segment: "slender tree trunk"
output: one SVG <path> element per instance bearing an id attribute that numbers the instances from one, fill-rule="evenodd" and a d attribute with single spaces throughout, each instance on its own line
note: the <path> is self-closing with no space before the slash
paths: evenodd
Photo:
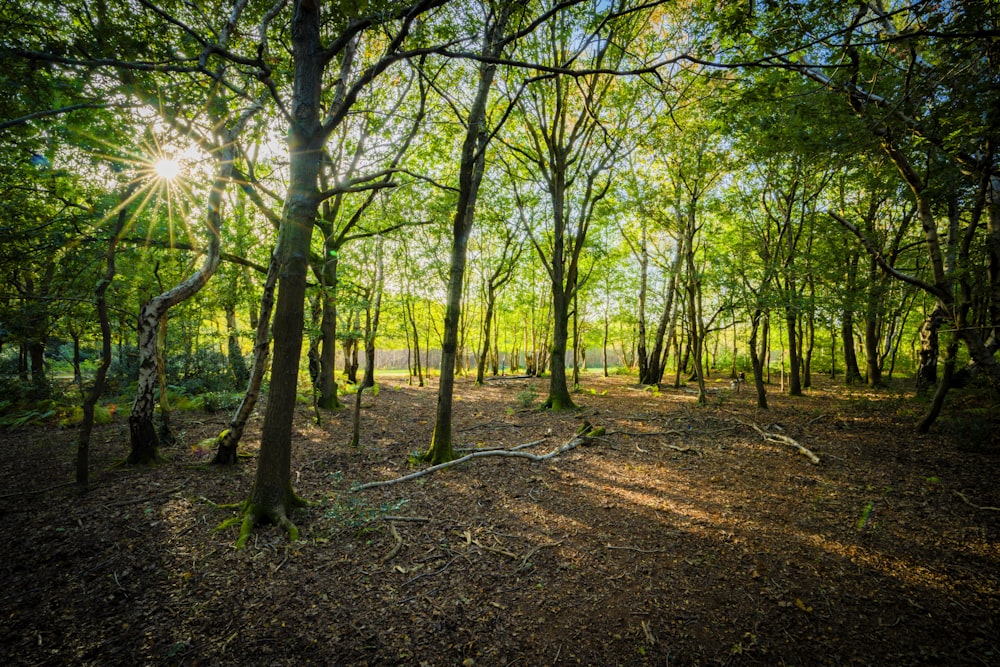
<path id="1" fill-rule="evenodd" d="M 413 362 L 414 374 L 418 379 L 418 387 L 424 387 L 424 380 L 422 367 L 419 330 L 416 322 L 413 304 L 408 299 L 404 304 L 404 319 L 412 331 L 413 337 L 412 343 L 413 351 Z"/>
<path id="2" fill-rule="evenodd" d="M 603 375 L 605 378 L 609 377 L 608 364 L 608 350 L 609 328 L 609 319 L 607 309 L 605 308 L 603 327 L 602 350 Z"/>
<path id="3" fill-rule="evenodd" d="M 686 251 L 688 275 L 688 283 L 686 287 L 688 303 L 689 334 L 688 339 L 693 358 L 694 374 L 698 387 L 698 403 L 703 404 L 707 402 L 707 397 L 703 361 L 704 334 L 698 302 L 698 293 L 700 289 L 700 282 L 694 261 L 693 228 L 693 219 L 692 226 L 689 230 L 689 237 L 686 241 L 687 247 Z"/>
<path id="4" fill-rule="evenodd" d="M 920 346 L 916 376 L 918 393 L 925 393 L 937 383 L 937 368 L 939 353 L 939 341 L 938 332 L 944 320 L 945 310 L 940 304 L 936 304 L 932 311 L 925 319 L 920 328 L 919 334 L 920 338 Z"/>
<path id="5" fill-rule="evenodd" d="M 278 277 L 279 264 L 276 255 L 272 253 L 262 293 L 259 316 L 253 318 L 256 323 L 255 340 L 252 365 L 250 371 L 245 394 L 230 422 L 229 428 L 220 435 L 218 448 L 211 463 L 215 464 L 230 465 L 238 462 L 237 448 L 257 402 L 263 379 L 268 367 L 270 347 L 270 329 L 274 300 L 275 288 Z"/>
<path id="6" fill-rule="evenodd" d="M 374 375 L 376 349 L 375 345 L 380 319 L 383 288 L 383 263 L 380 247 L 376 252 L 376 272 L 374 289 L 375 293 L 374 303 L 371 309 L 371 315 L 367 316 L 365 340 L 365 347 L 366 361 L 364 374 L 360 389 L 375 386 Z"/>
<path id="7" fill-rule="evenodd" d="M 785 311 L 786 328 L 788 337 L 789 361 L 789 396 L 802 396 L 800 365 L 800 360 L 796 322 L 797 316 L 795 306 L 788 305 Z"/>
<path id="8" fill-rule="evenodd" d="M 73 345 L 73 367 L 74 377 L 73 382 L 78 386 L 82 386 L 81 358 L 80 341 L 80 335 L 75 331 L 71 333 Z"/>
<path id="9" fill-rule="evenodd" d="M 761 324 L 764 314 L 762 310 L 759 308 L 754 311 L 751 320 L 751 334 L 748 345 L 748 350 L 750 354 L 755 388 L 757 399 L 757 405 L 759 409 L 768 409 L 766 391 L 764 380 L 762 352 L 758 345 L 758 333 L 761 328 Z M 761 344 L 761 348 L 766 347 Z"/>
<path id="10" fill-rule="evenodd" d="M 227 304 L 225 309 L 228 335 L 227 348 L 228 363 L 234 379 L 234 386 L 238 389 L 245 387 L 249 379 L 249 371 L 240 346 L 235 304 Z"/>
<path id="11" fill-rule="evenodd" d="M 847 386 L 852 386 L 862 381 L 863 378 L 858 365 L 854 332 L 853 312 L 849 309 L 845 309 L 842 316 L 841 333 L 841 337 L 844 356 L 845 376 L 845 382 Z"/>
<path id="12" fill-rule="evenodd" d="M 942 376 L 927 414 L 922 418 L 917 427 L 917 432 L 921 434 L 927 434 L 942 410 L 946 396 L 951 386 L 954 375 L 958 348 L 959 337 L 953 333 L 951 340 L 947 346 Z"/>
<path id="13" fill-rule="evenodd" d="M 580 336 L 578 314 L 578 293 L 574 293 L 573 302 L 573 315 L 572 319 L 573 331 L 573 367 L 572 372 L 573 386 L 574 390 L 578 390 L 580 385 Z"/>
<path id="14" fill-rule="evenodd" d="M 880 337 L 880 310 L 883 297 L 883 289 L 876 260 L 872 256 L 869 260 L 868 277 L 868 290 L 865 313 L 864 349 L 866 358 L 867 386 L 874 388 L 882 387 L 882 372 L 881 357 L 879 349 Z"/>
<path id="15" fill-rule="evenodd" d="M 108 246 L 105 256 L 105 272 L 95 289 L 95 304 L 101 332 L 101 361 L 97 368 L 93 384 L 87 393 L 82 406 L 83 415 L 77 440 L 76 465 L 76 484 L 85 491 L 89 485 L 89 446 L 93 428 L 96 405 L 104 391 L 107 373 L 112 361 L 112 333 L 108 310 L 106 293 L 116 274 L 116 252 L 118 243 L 128 217 L 128 210 L 124 205 L 135 191 L 135 185 L 127 188 L 122 199 L 123 203 L 116 217 L 116 222 L 108 241 Z"/>
<path id="16" fill-rule="evenodd" d="M 485 168 L 485 159 L 490 133 L 486 125 L 486 112 L 489 95 L 496 69 L 496 64 L 481 62 L 479 69 L 479 78 L 476 96 L 470 109 L 466 134 L 462 147 L 459 172 L 459 194 L 454 218 L 442 350 L 441 371 L 434 430 L 430 446 L 422 458 L 432 464 L 439 464 L 456 458 L 452 444 L 452 409 L 455 366 L 468 242 L 474 224 L 476 203 Z M 492 24 L 487 27 L 482 48 L 483 55 L 497 57 L 502 50 L 501 36 L 505 30 L 510 7 L 504 3 Z"/>
<path id="17" fill-rule="evenodd" d="M 295 2 L 291 28 L 294 79 L 289 137 L 289 183 L 276 254 L 280 265 L 274 323 L 274 353 L 267 407 L 262 428 L 260 452 L 255 480 L 248 500 L 237 546 L 243 546 L 257 523 L 270 522 L 280 525 L 294 541 L 298 536 L 298 530 L 287 517 L 291 509 L 304 503 L 294 493 L 291 482 L 291 439 L 298 383 L 298 370 L 302 344 L 307 271 L 312 232 L 319 209 L 318 185 L 325 138 L 319 117 L 321 110 L 321 82 L 325 63 L 320 36 L 320 3 L 301 0 Z"/>
<path id="18" fill-rule="evenodd" d="M 326 286 L 329 293 L 322 297 L 323 307 L 320 327 L 321 331 L 321 344 L 319 360 L 319 391 L 318 406 L 323 409 L 330 410 L 339 409 L 341 405 L 338 395 L 338 387 L 335 379 L 336 357 L 337 344 L 336 339 L 337 316 L 336 297 L 336 286 L 337 260 L 333 259 L 332 264 L 333 283 Z"/>
<path id="19" fill-rule="evenodd" d="M 485 378 L 485 372 L 490 346 L 491 330 L 495 304 L 495 293 L 491 286 L 487 288 L 486 301 L 486 310 L 483 325 L 483 338 L 477 368 L 476 385 L 483 385 Z"/>
<path id="20" fill-rule="evenodd" d="M 656 384 L 652 381 L 652 373 L 651 360 L 647 354 L 646 337 L 646 305 L 648 289 L 648 252 L 645 222 L 643 220 L 639 245 L 640 283 L 638 310 L 638 328 L 637 355 L 639 383 L 643 385 Z"/>

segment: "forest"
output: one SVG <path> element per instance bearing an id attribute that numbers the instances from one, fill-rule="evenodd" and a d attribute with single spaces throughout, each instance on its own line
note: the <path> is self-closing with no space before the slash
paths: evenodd
<path id="1" fill-rule="evenodd" d="M 338 0 L 34 0 L 0 3 L 0 458 L 3 590 L 0 656 L 6 664 L 931 664 L 995 664 L 1000 658 L 1000 501 L 996 486 L 1000 429 L 1000 7 L 988 0 L 735 0 Z"/>

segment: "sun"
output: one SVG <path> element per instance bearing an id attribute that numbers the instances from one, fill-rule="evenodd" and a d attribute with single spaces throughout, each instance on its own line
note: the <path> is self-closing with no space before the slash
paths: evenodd
<path id="1" fill-rule="evenodd" d="M 180 173 L 180 166 L 178 162 L 171 158 L 161 158 L 154 165 L 154 169 L 156 174 L 160 179 L 168 181 L 176 179 Z"/>

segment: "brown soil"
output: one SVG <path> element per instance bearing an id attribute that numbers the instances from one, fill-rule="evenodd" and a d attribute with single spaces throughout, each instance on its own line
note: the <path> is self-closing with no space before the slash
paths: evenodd
<path id="1" fill-rule="evenodd" d="M 407 456 L 429 441 L 436 390 L 385 381 L 378 396 L 366 399 L 361 450 L 349 448 L 350 408 L 315 426 L 303 405 L 294 439 L 293 486 L 313 504 L 295 518 L 303 535 L 293 544 L 275 527 L 260 527 L 242 552 L 232 548 L 236 530 L 214 531 L 234 511 L 216 506 L 246 499 L 253 477 L 252 460 L 230 471 L 203 465 L 207 455 L 194 444 L 224 428 L 226 414 L 175 414 L 182 444 L 165 450 L 172 463 L 141 469 L 113 466 L 125 454 L 126 424 L 104 426 L 93 439 L 95 487 L 82 497 L 70 486 L 54 487 L 72 478 L 75 432 L 44 429 L 0 433 L 0 546 L 0 663 L 8 665 L 514 665 L 979 665 L 1000 664 L 1000 448 L 994 402 L 954 395 L 951 415 L 930 436 L 917 437 L 912 426 L 923 408 L 905 393 L 847 391 L 827 384 L 796 400 L 771 393 L 771 410 L 757 412 L 751 392 L 730 393 L 726 381 L 703 408 L 684 390 L 642 391 L 625 378 L 604 379 L 588 373 L 578 412 L 552 414 L 519 408 L 518 397 L 532 384 L 544 398 L 544 381 L 514 379 L 457 385 L 456 436 L 464 447 L 510 447 L 546 438 L 526 452 L 545 453 L 571 440 L 585 419 L 608 434 L 545 462 L 488 456 L 408 482 L 352 493 L 352 485 L 414 472 Z M 793 438 L 822 459 L 815 466 L 789 445 L 765 440 L 749 423 Z M 244 442 L 248 452 L 256 453 L 259 419 Z"/>

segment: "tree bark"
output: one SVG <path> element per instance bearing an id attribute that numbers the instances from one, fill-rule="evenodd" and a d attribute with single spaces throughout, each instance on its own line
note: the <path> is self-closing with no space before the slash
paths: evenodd
<path id="1" fill-rule="evenodd" d="M 375 386 L 374 375 L 376 346 L 375 345 L 379 326 L 381 311 L 381 304 L 383 289 L 383 262 L 380 247 L 376 251 L 376 272 L 374 288 L 374 300 L 366 314 L 365 349 L 366 362 L 362 381 L 359 386 L 359 390 L 370 387 Z"/>
<path id="2" fill-rule="evenodd" d="M 459 192 L 452 228 L 452 242 L 446 304 L 439 386 L 434 429 L 430 446 L 423 456 L 424 460 L 434 465 L 455 459 L 452 443 L 452 410 L 455 367 L 468 243 L 474 223 L 476 203 L 485 168 L 486 151 L 491 137 L 486 124 L 486 110 L 490 91 L 496 70 L 496 64 L 482 62 L 479 67 L 479 78 L 476 95 L 469 112 L 466 134 L 462 146 L 459 170 Z M 495 58 L 500 55 L 503 47 L 502 38 L 511 7 L 504 3 L 493 23 L 487 27 L 482 48 L 482 55 Z"/>
<path id="3" fill-rule="evenodd" d="M 237 389 L 244 388 L 249 380 L 249 371 L 240 346 L 235 303 L 226 305 L 226 314 L 228 337 L 227 344 L 228 362 L 233 375 L 234 385 Z"/>
<path id="4" fill-rule="evenodd" d="M 246 392 L 231 420 L 228 429 L 221 435 L 217 451 L 212 461 L 213 464 L 231 465 L 238 462 L 237 448 L 258 399 L 263 378 L 267 370 L 270 350 L 270 334 L 271 318 L 274 302 L 274 296 L 279 267 L 276 255 L 272 253 L 262 293 L 259 316 L 255 316 L 256 326 L 253 362 L 248 378 Z"/>
<path id="5" fill-rule="evenodd" d="M 246 113 L 236 127 L 228 132 L 223 146 L 218 149 L 216 171 L 208 201 L 205 217 L 208 246 L 203 263 L 193 274 L 173 288 L 153 298 L 141 307 L 138 323 L 139 373 L 136 395 L 129 418 L 130 440 L 130 453 L 126 460 L 131 464 L 150 464 L 160 460 L 158 449 L 159 443 L 153 423 L 154 405 L 154 387 L 157 380 L 157 338 L 160 321 L 169 308 L 196 294 L 208 281 L 217 269 L 220 259 L 220 233 L 223 221 L 221 211 L 223 193 L 231 178 L 235 153 L 235 139 L 242 123 L 250 117 Z"/>
<path id="6" fill-rule="evenodd" d="M 134 185 L 126 189 L 113 229 L 108 240 L 108 246 L 105 256 L 105 272 L 95 289 L 95 304 L 101 332 L 101 361 L 97 368 L 93 384 L 87 393 L 82 406 L 83 415 L 77 440 L 76 465 L 76 483 L 82 489 L 87 489 L 89 485 L 89 446 L 93 428 L 96 405 L 104 391 L 107 373 L 112 361 L 112 331 L 108 313 L 107 292 L 116 274 L 116 254 L 117 246 L 128 217 L 128 210 L 124 203 L 128 201 L 135 189 Z"/>
<path id="7" fill-rule="evenodd" d="M 764 313 L 759 307 L 754 312 L 751 319 L 751 335 L 749 339 L 748 348 L 750 354 L 755 388 L 757 399 L 757 404 L 759 409 L 768 409 L 766 391 L 764 381 L 762 354 L 758 346 L 758 333 L 761 327 L 761 323 Z M 766 349 L 766 346 L 762 345 L 761 347 Z"/>

